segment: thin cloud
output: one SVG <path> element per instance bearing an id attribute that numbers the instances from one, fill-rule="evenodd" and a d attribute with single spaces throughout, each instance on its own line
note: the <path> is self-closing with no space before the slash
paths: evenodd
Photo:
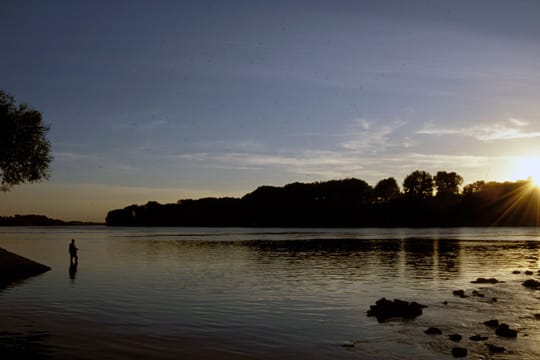
<path id="1" fill-rule="evenodd" d="M 160 128 L 170 128 L 175 126 L 169 120 L 163 119 L 148 119 L 150 120 L 138 121 L 117 121 L 111 122 L 111 126 L 116 129 L 144 130 L 142 131 L 152 130 Z"/>
<path id="2" fill-rule="evenodd" d="M 514 118 L 509 118 L 508 121 L 515 125 L 519 127 L 523 127 L 528 125 L 529 123 L 526 121 Z"/>
<path id="3" fill-rule="evenodd" d="M 128 173 L 134 173 L 140 169 L 132 163 L 130 163 L 128 159 L 122 158 L 117 155 L 104 153 L 93 153 L 71 152 L 54 152 L 54 158 L 55 162 L 60 163 L 69 169 L 83 169 L 88 170 L 93 169 L 94 171 L 97 169 L 113 169 L 117 172 Z"/>
<path id="4" fill-rule="evenodd" d="M 192 161 L 205 162 L 215 162 L 228 164 L 232 166 L 238 166 L 242 168 L 262 168 L 272 166 L 282 167 L 297 166 L 295 167 L 341 165 L 345 162 L 343 157 L 338 154 L 333 152 L 315 151 L 303 151 L 305 152 L 293 154 L 271 154 L 249 153 L 236 152 L 228 153 L 203 153 L 183 154 L 178 156 L 178 158 Z"/>
<path id="5" fill-rule="evenodd" d="M 402 144 L 393 143 L 391 140 L 391 135 L 396 132 L 399 128 L 403 127 L 407 122 L 400 120 L 388 124 L 380 125 L 375 122 L 364 119 L 358 119 L 350 128 L 348 139 L 341 144 L 343 148 L 354 151 L 373 152 L 373 153 L 383 151 L 391 147 L 402 146 Z"/>
<path id="6" fill-rule="evenodd" d="M 470 173 L 475 177 L 485 174 L 493 164 L 502 161 L 499 158 L 474 154 L 445 154 L 443 150 L 435 153 L 415 151 L 418 139 L 410 136 L 403 128 L 408 122 L 400 120 L 385 124 L 361 118 L 356 120 L 347 128 L 347 132 L 336 138 L 336 147 L 326 150 L 287 148 L 278 150 L 262 143 L 260 147 L 248 146 L 239 146 L 229 148 L 220 143 L 211 143 L 204 151 L 171 155 L 171 162 L 177 161 L 183 167 L 187 161 L 197 167 L 207 169 L 223 169 L 262 172 L 288 173 L 293 178 L 329 179 L 355 177 L 363 179 L 373 184 L 382 179 L 392 176 L 400 180 L 413 171 L 419 169 L 434 172 L 441 170 L 447 170 Z M 433 125 L 427 126 L 418 133 L 437 135 L 450 134 L 468 134 L 472 129 L 436 129 Z M 509 120 L 502 124 L 507 128 L 517 129 L 524 133 L 528 123 L 515 119 Z M 476 126 L 474 130 L 478 136 L 484 136 L 498 134 L 495 130 L 501 131 L 502 125 L 497 128 L 483 128 Z"/>
<path id="7" fill-rule="evenodd" d="M 452 128 L 438 128 L 432 123 L 425 124 L 423 128 L 416 132 L 417 134 L 438 136 L 451 135 L 465 136 L 472 137 L 478 140 L 486 142 L 504 140 L 528 139 L 540 137 L 540 131 L 527 131 L 528 122 L 513 118 L 511 118 L 506 121 L 498 122 L 493 124 L 475 125 L 470 127 Z"/>
<path id="8" fill-rule="evenodd" d="M 216 151 L 239 152 L 260 152 L 264 151 L 268 149 L 267 145 L 259 141 L 251 140 L 218 140 L 214 141 L 204 141 L 196 143 L 195 145 L 201 148 L 208 149 Z"/>
<path id="9" fill-rule="evenodd" d="M 223 168 L 241 170 L 268 171 L 281 170 L 291 174 L 326 179 L 330 179 L 350 177 L 358 177 L 372 183 L 389 176 L 400 178 L 417 169 L 423 169 L 428 171 L 449 170 L 456 171 L 468 169 L 478 169 L 483 168 L 488 164 L 501 161 L 500 158 L 484 156 L 433 154 L 409 153 L 397 153 L 384 156 L 360 156 L 356 153 L 345 151 L 305 151 L 276 154 L 230 153 L 198 153 L 178 155 L 177 159 L 195 162 L 206 168 Z"/>

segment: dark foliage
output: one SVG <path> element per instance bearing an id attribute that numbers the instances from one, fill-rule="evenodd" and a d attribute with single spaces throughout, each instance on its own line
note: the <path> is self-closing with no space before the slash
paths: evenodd
<path id="1" fill-rule="evenodd" d="M 396 198 L 400 196 L 400 190 L 396 180 L 393 177 L 381 180 L 375 185 L 374 191 L 374 195 L 377 201 L 382 203 L 387 202 Z"/>
<path id="2" fill-rule="evenodd" d="M 434 181 L 432 175 L 425 171 L 416 170 L 405 178 L 403 184 L 404 191 L 407 195 L 423 199 L 433 196 L 433 191 Z"/>
<path id="3" fill-rule="evenodd" d="M 535 226 L 540 224 L 540 193 L 529 181 L 476 183 L 465 187 L 463 195 L 452 190 L 436 196 L 429 195 L 434 189 L 413 193 L 396 194 L 392 178 L 383 180 L 388 184 L 372 188 L 364 181 L 356 179 L 335 180 L 326 182 L 288 184 L 284 187 L 262 186 L 240 198 L 207 198 L 196 200 L 182 200 L 174 204 L 160 204 L 152 201 L 144 205 L 134 205 L 108 212 L 106 220 L 107 225 L 120 226 L 240 226 L 263 227 L 436 227 L 464 226 Z M 416 174 L 415 178 L 430 178 Z"/>
<path id="4" fill-rule="evenodd" d="M 459 188 L 463 182 L 463 178 L 455 172 L 438 171 L 434 179 L 435 185 L 437 189 L 437 196 L 453 195 L 457 195 L 459 192 Z"/>
<path id="5" fill-rule="evenodd" d="M 49 129 L 43 125 L 41 113 L 23 104 L 17 106 L 13 97 L 0 90 L 0 189 L 6 191 L 15 185 L 28 182 L 33 182 L 48 178 L 49 172 L 49 165 L 52 160 L 50 153 L 50 145 L 46 135 Z"/>

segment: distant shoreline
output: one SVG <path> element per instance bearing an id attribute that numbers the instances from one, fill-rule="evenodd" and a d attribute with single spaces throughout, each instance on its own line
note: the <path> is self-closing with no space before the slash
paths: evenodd
<path id="1" fill-rule="evenodd" d="M 105 223 L 90 222 L 84 221 L 65 221 L 57 219 L 53 219 L 43 215 L 21 215 L 17 214 L 13 216 L 0 216 L 0 227 L 5 226 L 84 226 L 105 225 Z"/>

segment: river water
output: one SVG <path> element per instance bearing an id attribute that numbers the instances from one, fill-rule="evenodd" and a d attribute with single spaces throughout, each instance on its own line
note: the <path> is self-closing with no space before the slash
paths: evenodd
<path id="1" fill-rule="evenodd" d="M 540 228 L 376 229 L 148 228 L 112 228 L 97 226 L 93 227 L 0 227 L 0 247 L 53 267 L 51 271 L 0 291 L 0 350 L 13 357 L 29 355 L 34 358 L 127 359 L 141 358 L 174 359 L 426 359 L 452 358 L 451 347 L 467 347 L 470 359 L 539 359 L 540 352 L 540 291 L 526 289 L 521 282 L 530 278 L 539 280 Z M 380 324 L 365 311 L 381 297 L 419 302 L 428 306 L 422 315 L 413 320 L 394 319 Z M 518 330 L 518 339 L 501 338 L 481 322 L 495 318 Z M 67 247 L 71 238 L 76 239 L 80 260 L 76 269 L 70 268 Z M 495 284 L 472 284 L 477 277 L 496 278 L 502 282 Z M 427 336 L 423 331 L 431 326 L 439 327 L 444 335 Z M 490 354 L 487 343 L 505 347 L 504 354 Z M 457 345 L 446 338 L 453 332 L 464 336 Z M 456 289 L 463 289 L 470 296 L 463 298 L 452 295 Z M 471 341 L 468 337 L 477 334 L 489 337 L 484 341 Z M 483 296 L 471 296 L 475 289 Z"/>

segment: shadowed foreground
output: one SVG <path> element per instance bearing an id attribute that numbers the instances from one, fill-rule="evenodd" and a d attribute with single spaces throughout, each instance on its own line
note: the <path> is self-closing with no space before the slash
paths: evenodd
<path id="1" fill-rule="evenodd" d="M 51 270 L 51 268 L 7 251 L 1 248 L 0 249 L 0 289 L 11 283 L 25 279 Z"/>

